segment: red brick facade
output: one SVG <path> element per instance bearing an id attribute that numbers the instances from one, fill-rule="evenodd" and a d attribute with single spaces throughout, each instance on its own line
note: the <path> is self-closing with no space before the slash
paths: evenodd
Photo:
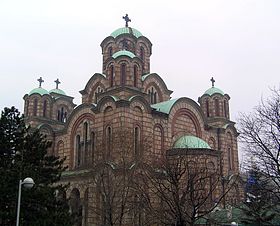
<path id="1" fill-rule="evenodd" d="M 176 140 L 185 135 L 195 136 L 207 142 L 213 150 L 222 151 L 222 170 L 225 177 L 239 172 L 237 140 L 238 135 L 233 122 L 230 121 L 229 102 L 229 95 L 220 93 L 204 94 L 199 98 L 199 103 L 185 97 L 175 100 L 171 100 L 171 92 L 158 74 L 150 72 L 150 57 L 152 53 L 152 43 L 144 36 L 137 37 L 131 32 L 120 34 L 115 38 L 111 36 L 104 39 L 101 45 L 103 57 L 103 74 L 97 73 L 90 78 L 84 89 L 80 92 L 82 96 L 82 104 L 78 106 L 73 105 L 73 98 L 66 95 L 53 92 L 48 94 L 41 95 L 37 93 L 28 94 L 24 95 L 26 122 L 32 126 L 40 129 L 53 143 L 51 153 L 66 158 L 65 164 L 69 167 L 69 171 L 62 181 L 69 182 L 71 187 L 68 195 L 75 194 L 84 206 L 82 214 L 83 218 L 82 225 L 97 225 L 98 217 L 88 210 L 90 206 L 98 205 L 94 187 L 89 185 L 93 177 L 86 173 L 98 164 L 103 156 L 107 156 L 112 162 L 117 161 L 119 156 L 112 150 L 114 132 L 122 129 L 129 130 L 134 134 L 131 139 L 134 146 L 129 154 L 132 162 L 137 160 L 139 156 L 149 163 L 157 159 L 168 150 L 172 148 Z M 136 148 L 142 145 L 146 138 L 150 138 L 150 148 Z M 97 143 L 106 140 L 102 149 L 97 150 Z M 116 57 L 119 51 L 123 52 Z"/>

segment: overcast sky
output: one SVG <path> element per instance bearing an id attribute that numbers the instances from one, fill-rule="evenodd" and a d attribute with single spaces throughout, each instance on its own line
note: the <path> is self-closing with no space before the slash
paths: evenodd
<path id="1" fill-rule="evenodd" d="M 81 0 L 77 1 L 65 0 L 0 0 L 0 109 L 13 105 L 23 111 L 23 96 L 38 85 L 37 79 L 42 76 L 45 81 L 42 86 L 48 90 L 55 87 L 54 79 L 59 78 L 62 83 L 60 87 L 69 95 L 73 96 L 76 104 L 81 102 L 79 91 L 83 89 L 90 78 L 95 72 L 101 72 L 102 60 L 100 44 L 104 38 L 116 29 L 124 26 L 123 17 L 127 12 L 132 21 L 129 25 L 137 29 L 153 43 L 153 53 L 151 57 L 151 71 L 159 74 L 166 83 L 168 88 L 174 91 L 172 98 L 184 96 L 197 100 L 211 85 L 210 78 L 214 77 L 216 81 L 215 86 L 221 89 L 231 97 L 230 103 L 231 115 L 232 120 L 236 120 L 239 112 L 249 112 L 260 100 L 262 96 L 266 97 L 269 93 L 269 87 L 280 87 L 280 0 L 273 0 L 177 0 L 168 1 L 162 0 L 121 1 L 113 0 Z"/>

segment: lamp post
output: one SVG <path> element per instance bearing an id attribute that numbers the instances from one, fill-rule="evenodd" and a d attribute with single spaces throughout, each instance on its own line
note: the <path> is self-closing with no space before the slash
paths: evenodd
<path id="1" fill-rule="evenodd" d="M 16 226 L 19 226 L 19 221 L 20 211 L 21 195 L 21 188 L 23 184 L 26 188 L 32 188 L 35 183 L 34 182 L 32 178 L 28 177 L 26 178 L 22 181 L 22 180 L 19 181 L 19 185 L 18 198 L 17 209 L 17 213 Z"/>

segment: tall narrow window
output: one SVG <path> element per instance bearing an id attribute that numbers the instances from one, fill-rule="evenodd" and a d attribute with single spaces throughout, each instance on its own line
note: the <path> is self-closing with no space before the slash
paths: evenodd
<path id="1" fill-rule="evenodd" d="M 229 170 L 232 170 L 233 166 L 232 168 L 232 152 L 230 147 L 229 146 L 227 151 L 228 153 L 228 166 Z"/>
<path id="2" fill-rule="evenodd" d="M 58 110 L 57 113 L 57 120 L 60 121 L 60 110 Z"/>
<path id="3" fill-rule="evenodd" d="M 84 151 L 83 162 L 86 166 L 87 165 L 88 155 L 88 123 L 86 122 L 84 122 L 83 135 Z"/>
<path id="4" fill-rule="evenodd" d="M 33 113 L 34 116 L 37 116 L 38 100 L 37 98 L 35 99 L 34 100 Z"/>
<path id="5" fill-rule="evenodd" d="M 109 52 L 109 56 L 112 56 L 112 47 L 109 47 L 109 51 L 107 52 Z"/>
<path id="6" fill-rule="evenodd" d="M 138 156 L 139 154 L 140 136 L 140 134 L 139 127 L 135 127 L 134 130 L 134 152 L 135 156 Z"/>
<path id="7" fill-rule="evenodd" d="M 224 115 L 226 118 L 228 113 L 227 112 L 227 102 L 228 101 L 224 100 Z"/>
<path id="8" fill-rule="evenodd" d="M 46 117 L 47 107 L 47 100 L 44 100 L 43 105 L 43 117 Z"/>
<path id="9" fill-rule="evenodd" d="M 112 144 L 112 130 L 110 126 L 108 126 L 107 129 L 107 135 L 106 133 L 107 137 L 107 143 L 106 141 L 107 145 L 107 151 L 108 157 L 110 157 L 112 150 L 111 152 Z"/>
<path id="10" fill-rule="evenodd" d="M 81 164 L 81 148 L 80 135 L 77 135 L 76 138 L 76 148 L 77 162 L 77 166 L 78 168 Z"/>
<path id="11" fill-rule="evenodd" d="M 126 64 L 121 64 L 121 85 L 124 86 L 125 85 L 126 77 Z"/>
<path id="12" fill-rule="evenodd" d="M 134 77 L 133 75 L 134 79 L 134 87 L 137 87 L 137 77 L 138 69 L 136 65 L 134 65 Z"/>
<path id="13" fill-rule="evenodd" d="M 114 67 L 115 66 L 111 65 L 110 70 L 110 86 L 112 87 L 113 86 L 114 76 Z"/>
<path id="14" fill-rule="evenodd" d="M 140 56 L 141 60 L 145 61 L 144 60 L 144 56 L 145 52 L 143 47 L 141 47 L 140 50 Z"/>
<path id="15" fill-rule="evenodd" d="M 206 103 L 206 114 L 208 118 L 210 116 L 209 109 L 209 100 L 207 98 Z"/>
<path id="16" fill-rule="evenodd" d="M 153 101 L 155 105 L 157 102 L 157 92 L 154 92 L 154 101 Z"/>
<path id="17" fill-rule="evenodd" d="M 64 108 L 62 107 L 60 112 L 61 116 L 60 117 L 60 121 L 63 122 L 64 116 Z"/>
<path id="18" fill-rule="evenodd" d="M 95 159 L 95 138 L 96 140 L 95 136 L 95 132 L 91 132 L 91 153 L 92 163 L 94 163 Z"/>
<path id="19" fill-rule="evenodd" d="M 219 106 L 219 100 L 217 99 L 215 99 L 215 106 L 216 116 L 220 116 L 220 112 L 218 111 L 220 111 Z"/>

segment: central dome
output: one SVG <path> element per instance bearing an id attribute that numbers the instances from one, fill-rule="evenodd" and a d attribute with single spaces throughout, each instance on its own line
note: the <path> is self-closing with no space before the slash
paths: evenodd
<path id="1" fill-rule="evenodd" d="M 110 36 L 114 37 L 115 38 L 119 36 L 119 35 L 126 34 L 131 34 L 137 38 L 141 37 L 142 36 L 143 36 L 141 32 L 134 28 L 128 27 L 123 27 L 121 28 L 120 28 L 111 33 Z"/>

